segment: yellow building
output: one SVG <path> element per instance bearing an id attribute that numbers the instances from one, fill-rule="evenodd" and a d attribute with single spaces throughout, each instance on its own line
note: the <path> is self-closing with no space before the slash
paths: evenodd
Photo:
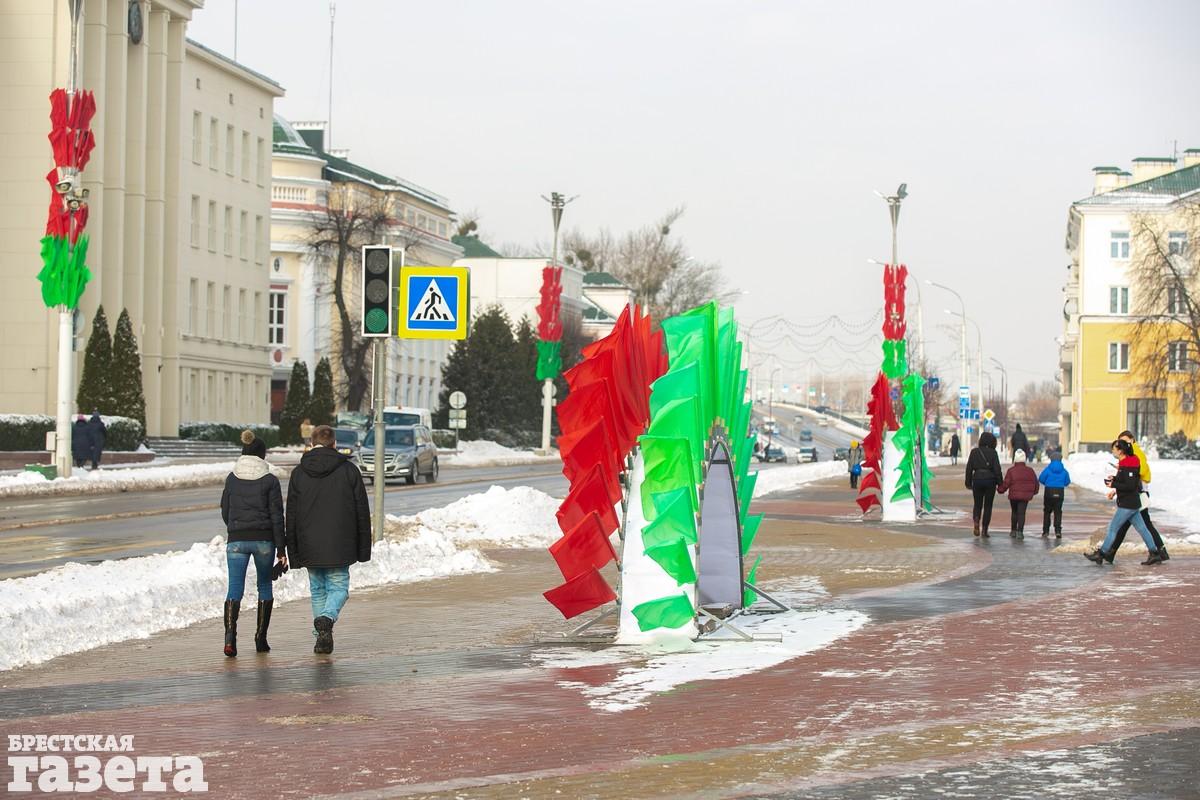
<path id="1" fill-rule="evenodd" d="M 1064 293 L 1064 334 L 1060 342 L 1062 391 L 1060 410 L 1063 443 L 1067 451 L 1105 450 L 1122 430 L 1131 429 L 1139 439 L 1153 439 L 1182 429 L 1191 439 L 1200 436 L 1200 415 L 1196 415 L 1196 399 L 1184 377 L 1193 372 L 1198 361 L 1173 294 L 1167 299 L 1138 297 L 1138 287 L 1131 278 L 1132 267 L 1157 255 L 1147 252 L 1148 242 L 1137 234 L 1138 219 L 1152 220 L 1158 230 L 1154 246 L 1163 248 L 1162 256 L 1193 275 L 1196 262 L 1195 223 L 1182 211 L 1200 200 L 1200 150 L 1190 149 L 1181 158 L 1135 158 L 1132 174 L 1114 167 L 1096 167 L 1094 194 L 1071 205 L 1066 242 L 1071 261 Z M 1150 390 L 1146 364 L 1152 359 L 1162 359 L 1167 365 L 1165 386 Z M 1162 318 L 1163 327 L 1150 337 L 1138 335 L 1137 325 L 1152 316 Z"/>

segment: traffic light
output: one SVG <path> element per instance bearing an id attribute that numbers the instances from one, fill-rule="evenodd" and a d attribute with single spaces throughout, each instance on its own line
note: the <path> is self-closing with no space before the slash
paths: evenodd
<path id="1" fill-rule="evenodd" d="M 387 337 L 392 335 L 392 285 L 392 247 L 383 245 L 362 246 L 363 279 L 362 316 L 362 337 Z"/>

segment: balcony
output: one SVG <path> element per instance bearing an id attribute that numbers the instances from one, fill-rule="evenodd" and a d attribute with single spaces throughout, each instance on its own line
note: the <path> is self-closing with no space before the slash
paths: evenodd
<path id="1" fill-rule="evenodd" d="M 313 192 L 311 188 L 303 186 L 280 184 L 272 184 L 271 195 L 272 202 L 296 203 L 301 204 L 313 204 Z"/>
<path id="2" fill-rule="evenodd" d="M 1060 414 L 1068 415 L 1074 413 L 1074 396 L 1069 394 L 1060 395 L 1059 407 L 1058 409 Z"/>
<path id="3" fill-rule="evenodd" d="M 1077 343 L 1073 340 L 1069 340 L 1060 346 L 1060 367 L 1067 368 L 1074 366 L 1077 349 Z"/>

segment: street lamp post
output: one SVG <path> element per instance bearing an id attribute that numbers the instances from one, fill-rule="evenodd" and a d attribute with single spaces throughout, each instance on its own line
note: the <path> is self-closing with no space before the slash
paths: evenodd
<path id="1" fill-rule="evenodd" d="M 968 386 L 967 348 L 966 341 L 967 316 L 965 312 L 965 303 L 961 295 L 953 289 L 943 284 L 927 280 L 926 283 L 949 292 L 957 298 L 960 304 L 961 310 L 960 342 L 961 376 L 961 386 Z M 970 445 L 969 420 L 963 420 L 960 413 L 960 423 L 963 433 L 963 448 L 966 453 L 970 451 Z"/>
<path id="2" fill-rule="evenodd" d="M 551 267 L 557 267 L 558 244 L 559 231 L 562 217 L 566 205 L 579 197 L 577 196 L 567 199 L 564 195 L 558 192 L 552 192 L 550 197 L 542 197 L 550 203 L 552 212 L 553 234 L 552 256 Z M 549 453 L 550 447 L 551 419 L 553 400 L 553 378 L 546 378 L 543 384 L 542 453 Z"/>
<path id="3" fill-rule="evenodd" d="M 1007 371 L 1003 364 L 997 359 L 993 357 L 989 360 L 1001 371 L 1001 397 L 1002 411 L 999 417 L 998 426 L 1000 429 L 1002 441 L 1006 435 L 1007 425 L 1008 401 L 1007 390 L 1008 386 Z"/>
<path id="4" fill-rule="evenodd" d="M 775 375 L 781 371 L 782 367 L 775 367 L 771 372 L 769 378 L 768 411 L 768 417 L 774 422 L 773 409 L 773 402 L 775 379 Z M 770 442 L 772 434 L 768 434 L 768 442 Z"/>

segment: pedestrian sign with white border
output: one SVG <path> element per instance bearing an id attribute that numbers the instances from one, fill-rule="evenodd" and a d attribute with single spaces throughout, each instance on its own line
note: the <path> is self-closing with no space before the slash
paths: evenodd
<path id="1" fill-rule="evenodd" d="M 467 337 L 470 313 L 469 267 L 454 267 L 404 266 L 400 269 L 398 312 L 396 316 L 396 335 L 401 338 L 462 340 Z"/>

